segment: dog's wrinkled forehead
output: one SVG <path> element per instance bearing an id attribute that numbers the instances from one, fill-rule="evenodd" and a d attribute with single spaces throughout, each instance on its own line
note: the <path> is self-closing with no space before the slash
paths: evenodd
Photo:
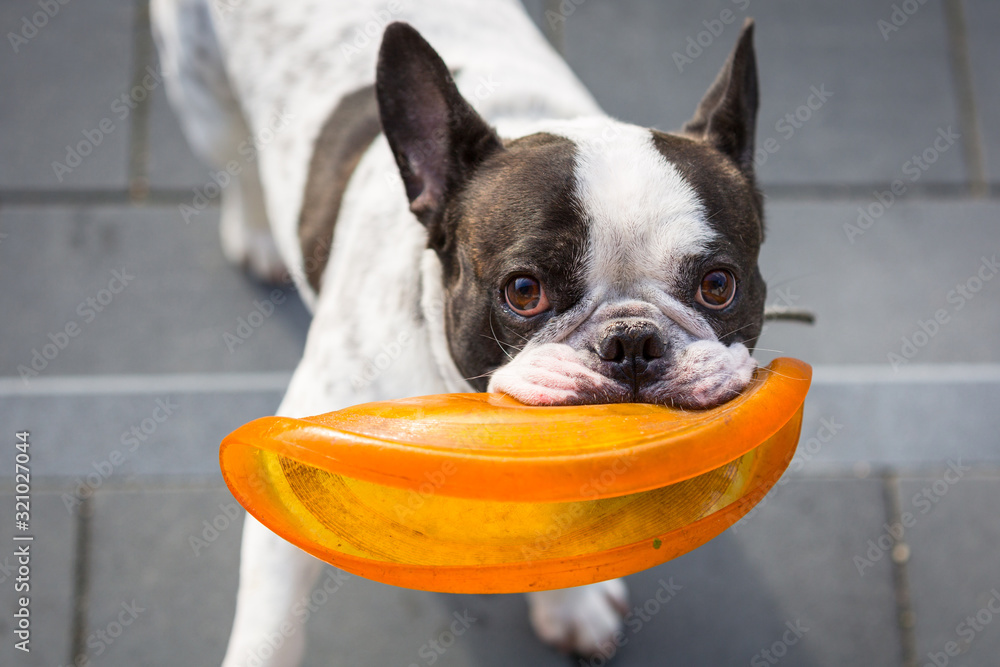
<path id="1" fill-rule="evenodd" d="M 560 129 L 560 134 L 573 141 L 576 151 L 574 180 L 576 197 L 588 227 L 591 252 L 587 268 L 589 285 L 624 293 L 637 283 L 651 281 L 662 284 L 676 277 L 671 270 L 680 260 L 703 253 L 716 235 L 706 221 L 705 207 L 689 182 L 655 147 L 652 134 L 647 129 L 599 119 Z"/>
<path id="2" fill-rule="evenodd" d="M 483 277 L 497 279 L 512 271 L 538 269 L 568 280 L 576 294 L 597 291 L 600 297 L 629 296 L 639 285 L 668 290 L 687 277 L 687 265 L 728 246 L 759 247 L 761 232 L 751 185 L 728 160 L 700 142 L 602 118 L 546 123 L 543 131 L 505 143 L 507 150 L 487 162 L 462 196 L 456 217 L 461 219 L 458 238 Z"/>
<path id="3" fill-rule="evenodd" d="M 493 285 L 513 272 L 545 269 L 545 273 L 570 298 L 579 298 L 582 287 L 581 269 L 585 262 L 589 235 L 585 218 L 577 201 L 575 175 L 576 146 L 568 139 L 547 133 L 540 132 L 505 142 L 505 150 L 495 154 L 482 165 L 449 207 L 446 225 L 455 227 L 454 242 L 442 253 L 446 279 L 459 280 L 459 266 L 472 272 L 471 278 Z"/>

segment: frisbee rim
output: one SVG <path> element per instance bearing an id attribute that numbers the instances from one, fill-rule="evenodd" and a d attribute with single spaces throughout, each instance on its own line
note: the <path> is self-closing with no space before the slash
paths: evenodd
<path id="1" fill-rule="evenodd" d="M 768 371 L 768 376 L 759 380 L 751 393 L 717 408 L 718 418 L 698 422 L 664 439 L 654 434 L 635 439 L 629 444 L 547 456 L 533 452 L 523 455 L 502 450 L 427 447 L 389 441 L 316 423 L 317 418 L 328 420 L 341 410 L 312 418 L 267 417 L 255 420 L 231 432 L 220 445 L 220 466 L 226 478 L 226 459 L 245 448 L 267 450 L 336 474 L 395 487 L 418 490 L 443 469 L 455 470 L 435 492 L 456 498 L 526 502 L 569 502 L 642 492 L 680 482 L 725 465 L 751 451 L 787 426 L 802 406 L 811 381 L 811 366 L 792 358 L 778 358 L 759 371 Z M 607 479 L 606 470 L 615 470 L 612 480 Z M 602 406 L 580 406 L 598 411 Z"/>

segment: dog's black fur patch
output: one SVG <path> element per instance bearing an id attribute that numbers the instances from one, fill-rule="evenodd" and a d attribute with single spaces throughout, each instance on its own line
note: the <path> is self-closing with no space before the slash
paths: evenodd
<path id="1" fill-rule="evenodd" d="M 691 288 L 683 295 L 691 306 L 701 311 L 721 341 L 727 345 L 742 341 L 752 351 L 762 328 L 766 286 L 759 272 L 757 259 L 764 232 L 762 199 L 752 180 L 729 158 L 707 143 L 652 130 L 655 146 L 693 188 L 704 206 L 708 223 L 718 236 L 704 260 L 690 259 L 684 262 L 684 276 L 681 280 Z M 700 306 L 694 299 L 695 291 L 706 273 L 720 267 L 730 269 L 737 279 L 737 294 L 732 304 L 719 312 Z"/>
<path id="2" fill-rule="evenodd" d="M 319 291 L 321 278 L 328 261 L 335 227 L 341 204 L 349 180 L 365 152 L 381 131 L 374 88 L 371 84 L 344 97 L 325 122 L 317 139 L 309 168 L 298 232 L 307 280 L 314 290 Z"/>
<path id="3" fill-rule="evenodd" d="M 457 242 L 439 252 L 443 266 L 446 297 L 445 320 L 452 356 L 461 372 L 479 390 L 484 391 L 490 379 L 484 375 L 509 360 L 543 324 L 553 316 L 573 307 L 584 294 L 583 272 L 590 234 L 574 192 L 575 143 L 567 139 L 542 133 L 513 140 L 481 165 L 474 179 L 448 204 L 444 222 Z M 529 319 L 509 311 L 502 292 L 509 278 L 519 274 L 531 274 L 541 281 L 553 308 Z M 496 339 L 496 345 L 483 344 L 483 339 Z"/>

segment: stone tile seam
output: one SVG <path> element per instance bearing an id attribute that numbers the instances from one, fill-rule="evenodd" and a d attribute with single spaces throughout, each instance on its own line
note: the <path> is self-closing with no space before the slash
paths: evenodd
<path id="1" fill-rule="evenodd" d="M 41 377 L 25 382 L 16 376 L 0 376 L 0 397 L 41 397 L 118 395 L 122 394 L 235 393 L 280 392 L 286 389 L 291 379 L 291 372 L 243 373 L 111 374 L 88 374 Z M 905 366 L 895 371 L 885 364 L 814 365 L 813 388 L 859 385 L 895 385 L 908 386 L 962 384 L 1000 384 L 1000 363 L 942 363 Z"/>
<path id="2" fill-rule="evenodd" d="M 0 397 L 52 397 L 151 394 L 185 394 L 224 393 L 233 394 L 285 392 L 292 377 L 291 372 L 139 374 L 119 375 L 70 375 L 33 378 L 27 384 L 18 377 L 0 377 Z"/>
<path id="3" fill-rule="evenodd" d="M 91 559 L 91 521 L 93 510 L 92 499 L 83 498 L 74 517 L 75 533 L 72 603 L 72 618 L 70 632 L 70 654 L 67 658 L 67 665 L 76 665 L 78 656 L 87 654 L 86 638 L 88 625 L 87 612 L 89 601 L 89 574 Z"/>
<path id="4" fill-rule="evenodd" d="M 990 190 L 986 174 L 986 159 L 978 110 L 975 100 L 974 84 L 967 33 L 967 26 L 963 0 L 946 0 L 943 6 L 948 36 L 948 51 L 959 118 L 963 131 L 963 153 L 971 194 L 978 197 L 986 196 Z"/>
<path id="5" fill-rule="evenodd" d="M 190 187 L 148 189 L 140 200 L 127 190 L 94 188 L 66 189 L 0 189 L 0 207 L 21 206 L 80 206 L 109 205 L 170 206 L 189 205 L 195 185 Z M 762 184 L 766 202 L 863 202 L 870 199 L 874 191 L 890 189 L 890 181 L 880 182 L 873 181 L 866 183 L 840 184 L 833 183 L 799 184 Z M 907 201 L 952 202 L 990 200 L 1000 200 L 1000 183 L 990 183 L 985 194 L 973 193 L 968 183 L 926 183 L 911 187 L 907 195 Z M 208 206 L 217 208 L 218 201 L 211 201 Z"/>
<path id="6" fill-rule="evenodd" d="M 129 198 L 134 201 L 141 201 L 147 196 L 149 189 L 149 169 L 150 147 L 149 143 L 150 129 L 150 113 L 151 97 L 147 97 L 144 103 L 137 106 L 130 125 L 128 167 L 127 166 Z M 142 86 L 143 79 L 147 74 L 147 69 L 154 65 L 152 41 L 148 0 L 135 0 L 135 21 L 133 27 L 133 63 L 131 83 L 132 88 Z"/>
<path id="7" fill-rule="evenodd" d="M 907 564 L 907 558 L 899 557 L 900 554 L 908 554 L 909 549 L 904 540 L 905 536 L 897 536 L 892 533 L 893 547 L 890 561 L 893 571 L 892 575 L 896 606 L 896 625 L 898 633 L 901 663 L 903 667 L 917 667 L 917 655 L 915 631 L 915 623 Z M 886 516 L 888 525 L 896 525 L 901 523 L 901 495 L 898 479 L 891 471 L 883 475 L 883 492 Z"/>

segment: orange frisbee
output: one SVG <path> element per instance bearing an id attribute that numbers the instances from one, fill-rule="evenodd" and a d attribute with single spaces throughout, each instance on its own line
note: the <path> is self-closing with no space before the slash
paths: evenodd
<path id="1" fill-rule="evenodd" d="M 551 589 L 587 584 L 646 569 L 694 549 L 719 534 L 748 512 L 781 476 L 795 451 L 812 370 L 806 363 L 781 357 L 758 371 L 748 388 L 734 400 L 710 410 L 686 411 L 645 404 L 533 407 L 496 394 L 448 394 L 365 404 L 306 419 L 267 417 L 245 424 L 224 439 L 219 453 L 224 478 L 237 500 L 269 529 L 324 561 L 364 577 L 409 588 L 460 593 L 496 593 Z"/>

